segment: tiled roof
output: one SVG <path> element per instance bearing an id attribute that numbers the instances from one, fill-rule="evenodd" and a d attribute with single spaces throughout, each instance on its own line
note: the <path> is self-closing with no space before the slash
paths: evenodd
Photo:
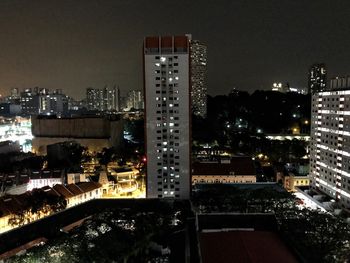
<path id="1" fill-rule="evenodd" d="M 101 187 L 100 183 L 92 182 L 85 182 L 78 185 L 70 184 L 65 186 L 60 184 L 57 184 L 52 187 L 46 186 L 40 189 L 49 194 L 59 196 L 63 196 L 64 198 L 68 198 L 88 192 L 92 191 Z M 20 195 L 7 195 L 0 198 L 0 217 L 7 216 L 5 215 L 17 213 L 25 208 L 27 204 L 28 197 L 32 192 L 27 192 Z"/>
<path id="2" fill-rule="evenodd" d="M 53 186 L 53 189 L 61 195 L 66 198 L 69 198 L 74 196 L 74 194 L 67 189 L 64 185 L 57 184 Z"/>
<path id="3" fill-rule="evenodd" d="M 101 187 L 101 184 L 94 182 L 82 182 L 84 183 L 79 183 L 78 186 L 83 192 L 87 192 L 92 191 Z"/>
<path id="4" fill-rule="evenodd" d="M 83 193 L 84 193 L 77 185 L 73 184 L 69 184 L 69 185 L 64 186 L 71 192 L 75 195 L 79 195 Z"/>
<path id="5" fill-rule="evenodd" d="M 64 186 L 65 185 L 60 185 L 58 184 L 53 187 L 53 191 L 54 190 L 66 198 L 69 198 L 78 195 L 97 189 L 101 187 L 102 186 L 98 183 L 94 182 L 83 182 L 85 183 L 75 184 L 71 184 Z"/>

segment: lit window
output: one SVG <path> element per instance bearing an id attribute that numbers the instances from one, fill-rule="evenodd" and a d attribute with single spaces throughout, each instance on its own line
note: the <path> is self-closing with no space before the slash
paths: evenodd
<path id="1" fill-rule="evenodd" d="M 160 63 L 155 63 L 155 66 L 160 67 Z"/>
<path id="2" fill-rule="evenodd" d="M 179 77 L 177 76 L 176 75 L 175 80 L 179 80 Z"/>
<path id="3" fill-rule="evenodd" d="M 161 62 L 165 62 L 166 61 L 166 57 L 161 57 L 160 60 Z"/>

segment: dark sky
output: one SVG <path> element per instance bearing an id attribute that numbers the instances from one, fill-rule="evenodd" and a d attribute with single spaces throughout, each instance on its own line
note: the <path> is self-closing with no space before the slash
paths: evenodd
<path id="1" fill-rule="evenodd" d="M 208 47 L 208 90 L 210 95 L 225 94 L 234 87 L 243 90 L 268 89 L 274 81 L 288 82 L 295 87 L 307 86 L 307 68 L 316 61 L 325 62 L 330 76 L 337 74 L 350 74 L 350 1 L 346 0 L 238 0 L 202 0 L 116 0 L 112 1 L 82 0 L 0 0 L 0 93 L 7 95 L 11 87 L 21 88 L 38 86 L 52 89 L 61 88 L 69 95 L 79 97 L 84 96 L 86 87 L 90 86 L 102 88 L 106 84 L 118 84 L 124 94 L 128 89 L 142 89 L 142 42 L 144 36 L 191 33 L 193 37 L 206 43 Z"/>

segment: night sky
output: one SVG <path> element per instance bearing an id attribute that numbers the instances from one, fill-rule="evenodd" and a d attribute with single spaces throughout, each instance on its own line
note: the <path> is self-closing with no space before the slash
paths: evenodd
<path id="1" fill-rule="evenodd" d="M 0 0 L 0 92 L 6 96 L 12 87 L 24 88 L 37 86 L 52 89 L 61 88 L 69 95 L 79 98 L 83 98 L 87 86 L 101 88 L 105 85 L 119 85 L 123 95 L 129 89 L 142 89 L 142 45 L 143 37 L 149 35 L 162 35 L 191 33 L 193 37 L 206 43 L 208 47 L 208 91 L 210 95 L 227 94 L 233 87 L 251 92 L 257 89 L 269 89 L 274 81 L 289 82 L 292 87 L 306 87 L 308 67 L 315 62 L 325 62 L 330 76 L 350 74 L 350 2 L 346 0 L 315 1 L 311 0 L 258 0 L 254 1 L 242 0 L 191 1 L 187 0 L 118 0 L 112 1 L 66 0 Z"/>

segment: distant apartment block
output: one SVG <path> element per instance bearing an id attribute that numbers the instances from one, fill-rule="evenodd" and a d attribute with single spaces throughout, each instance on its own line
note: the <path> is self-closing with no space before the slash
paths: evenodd
<path id="1" fill-rule="evenodd" d="M 102 89 L 91 88 L 87 88 L 86 93 L 86 99 L 87 109 L 93 111 L 120 111 L 120 91 L 119 89 L 116 85 L 112 88 L 108 88 L 108 86 L 106 86 Z"/>
<path id="2" fill-rule="evenodd" d="M 136 110 L 143 110 L 144 108 L 144 98 L 142 92 L 139 90 L 133 90 L 128 92 L 126 100 L 126 108 L 129 110 L 133 109 Z"/>
<path id="3" fill-rule="evenodd" d="M 201 42 L 197 40 L 190 40 L 190 57 L 191 79 L 191 92 L 192 110 L 193 114 L 203 117 L 205 117 L 207 113 L 207 47 Z"/>
<path id="4" fill-rule="evenodd" d="M 310 68 L 309 70 L 308 83 L 308 91 L 313 94 L 318 92 L 325 91 L 327 86 L 327 73 L 325 64 L 321 63 L 317 64 L 313 64 Z"/>
<path id="5" fill-rule="evenodd" d="M 163 37 L 145 37 L 144 42 L 143 56 L 144 68 L 145 120 L 146 145 L 147 165 L 147 187 L 146 194 L 148 198 L 173 198 L 188 199 L 190 196 L 190 151 L 191 147 L 190 138 L 190 111 L 191 107 L 190 96 L 190 45 L 188 36 L 167 36 Z"/>
<path id="6" fill-rule="evenodd" d="M 350 76 L 343 76 L 339 77 L 340 76 L 330 79 L 330 83 L 329 84 L 330 90 L 334 90 L 347 89 L 350 87 Z"/>
<path id="7" fill-rule="evenodd" d="M 20 93 L 21 95 L 20 102 L 22 114 L 27 115 L 35 115 L 39 113 L 39 98 L 36 92 L 31 89 L 25 89 L 24 91 Z"/>

